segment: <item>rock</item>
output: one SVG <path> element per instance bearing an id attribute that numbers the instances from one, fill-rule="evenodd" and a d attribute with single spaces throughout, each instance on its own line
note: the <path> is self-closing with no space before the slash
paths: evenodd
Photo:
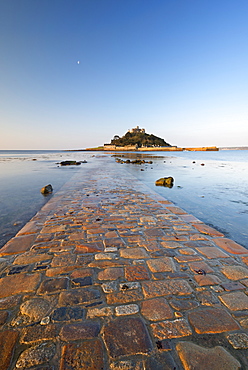
<path id="1" fill-rule="evenodd" d="M 75 165 L 81 165 L 81 162 L 73 161 L 64 161 L 60 162 L 61 167 L 62 166 Z"/>
<path id="2" fill-rule="evenodd" d="M 154 162 L 150 161 L 147 161 L 139 159 L 132 160 L 132 161 L 129 159 L 126 160 L 126 161 L 119 158 L 116 158 L 116 162 L 119 163 L 124 164 L 122 163 L 131 164 L 140 164 L 138 165 L 145 164 L 151 164 Z"/>
<path id="3" fill-rule="evenodd" d="M 156 179 L 155 185 L 158 186 L 163 186 L 171 188 L 173 187 L 174 180 L 173 177 L 163 177 L 165 178 L 161 178 L 157 180 Z"/>
<path id="4" fill-rule="evenodd" d="M 41 188 L 40 192 L 43 194 L 49 194 L 53 192 L 53 189 L 51 184 L 47 185 L 42 188 Z"/>
<path id="5" fill-rule="evenodd" d="M 20 307 L 20 311 L 22 315 L 25 315 L 29 317 L 31 321 L 38 321 L 42 319 L 48 312 L 50 308 L 50 306 L 49 302 L 41 298 L 35 298 L 24 302 Z"/>
<path id="6" fill-rule="evenodd" d="M 56 347 L 54 343 L 42 343 L 40 344 L 35 346 L 27 349 L 22 352 L 16 364 L 16 368 L 21 369 L 26 369 L 30 367 L 40 365 L 48 362 L 52 359 L 55 354 Z"/>
<path id="7" fill-rule="evenodd" d="M 176 346 L 177 351 L 185 369 L 192 369 L 203 370 L 207 369 L 218 370 L 222 370 L 226 369 L 235 370 L 241 369 L 240 363 L 224 348 L 220 346 L 217 346 L 213 348 L 204 348 L 191 342 L 186 341 L 184 342 L 179 342 Z"/>

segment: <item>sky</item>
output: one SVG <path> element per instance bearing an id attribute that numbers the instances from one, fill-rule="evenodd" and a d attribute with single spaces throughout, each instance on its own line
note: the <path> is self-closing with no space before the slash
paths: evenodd
<path id="1" fill-rule="evenodd" d="M 0 0 L 0 150 L 12 149 L 77 149 L 97 146 L 109 142 L 116 135 L 123 136 L 128 130 L 138 125 L 149 133 L 160 137 L 172 145 L 183 147 L 212 146 L 248 146 L 248 0 L 45 0 Z"/>

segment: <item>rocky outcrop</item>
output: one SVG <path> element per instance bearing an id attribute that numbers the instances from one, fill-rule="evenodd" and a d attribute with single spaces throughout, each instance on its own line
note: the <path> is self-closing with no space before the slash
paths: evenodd
<path id="1" fill-rule="evenodd" d="M 163 177 L 165 178 L 161 178 L 157 180 L 156 179 L 155 185 L 158 186 L 162 186 L 172 188 L 174 183 L 174 181 L 173 177 Z"/>
<path id="2" fill-rule="evenodd" d="M 53 192 L 53 189 L 51 184 L 47 185 L 42 188 L 41 188 L 40 192 L 45 195 L 49 194 Z"/>
<path id="3" fill-rule="evenodd" d="M 150 161 L 140 160 L 141 159 L 132 160 L 132 161 L 128 159 L 127 160 L 123 160 L 119 158 L 116 158 L 116 162 L 119 163 L 124 164 L 122 163 L 131 164 L 140 164 L 138 165 L 145 164 L 151 164 L 154 162 Z"/>
<path id="4" fill-rule="evenodd" d="M 61 167 L 62 166 L 75 165 L 81 165 L 81 162 L 73 161 L 72 161 L 66 160 L 68 161 L 64 161 L 60 162 Z"/>

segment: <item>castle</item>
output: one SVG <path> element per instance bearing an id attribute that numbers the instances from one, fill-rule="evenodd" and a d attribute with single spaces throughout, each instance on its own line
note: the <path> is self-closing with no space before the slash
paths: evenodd
<path id="1" fill-rule="evenodd" d="M 140 129 L 142 128 L 139 128 L 139 126 L 136 126 L 136 128 L 129 129 L 128 132 L 133 133 L 145 133 L 145 129 L 144 128 Z"/>

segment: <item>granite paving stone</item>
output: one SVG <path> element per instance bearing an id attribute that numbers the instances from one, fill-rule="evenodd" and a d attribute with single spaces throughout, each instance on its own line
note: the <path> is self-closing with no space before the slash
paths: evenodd
<path id="1" fill-rule="evenodd" d="M 207 308 L 199 308 L 189 313 L 188 317 L 190 323 L 193 327 L 196 332 L 200 334 L 205 333 L 218 333 L 236 330 L 239 330 L 239 325 L 232 317 L 228 312 L 221 308 L 205 307 Z"/>
<path id="2" fill-rule="evenodd" d="M 224 294 L 219 296 L 219 299 L 232 311 L 244 310 L 248 310 L 248 297 L 244 292 L 236 291 L 238 292 L 233 292 Z"/>
<path id="3" fill-rule="evenodd" d="M 113 316 L 114 312 L 113 307 L 104 307 L 100 308 L 89 308 L 87 311 L 87 319 L 95 318 L 100 317 L 108 317 Z"/>
<path id="4" fill-rule="evenodd" d="M 238 280 L 246 278 L 248 278 L 248 268 L 241 266 L 226 266 L 222 268 L 221 271 L 228 279 L 233 280 Z"/>
<path id="5" fill-rule="evenodd" d="M 8 311 L 0 311 L 0 325 L 3 325 L 6 321 L 8 317 L 9 313 L 8 315 Z"/>
<path id="6" fill-rule="evenodd" d="M 58 291 L 65 290 L 68 288 L 69 283 L 69 279 L 66 277 L 62 277 L 60 278 L 56 278 L 44 280 L 41 284 L 38 290 L 38 294 L 42 294 L 51 293 Z"/>
<path id="7" fill-rule="evenodd" d="M 194 275 L 194 278 L 195 280 L 199 286 L 214 285 L 221 284 L 222 281 L 216 276 L 211 274 L 206 274 L 208 275 L 202 274 L 198 274 L 200 275 Z"/>
<path id="8" fill-rule="evenodd" d="M 241 257 L 242 262 L 246 264 L 247 266 L 248 264 L 248 256 L 243 256 L 245 257 Z"/>
<path id="9" fill-rule="evenodd" d="M 132 318 L 120 317 L 106 324 L 103 329 L 103 337 L 108 351 L 111 358 L 115 358 L 121 356 L 125 356 L 137 354 L 147 354 L 152 351 L 153 345 L 147 329 L 142 320 L 138 318 Z"/>
<path id="10" fill-rule="evenodd" d="M 239 319 L 239 323 L 243 329 L 248 329 L 248 316 L 247 318 L 243 318 Z"/>
<path id="11" fill-rule="evenodd" d="M 120 316 L 129 315 L 135 314 L 139 312 L 139 306 L 136 304 L 131 304 L 127 305 L 117 306 L 115 309 L 116 316 Z"/>
<path id="12" fill-rule="evenodd" d="M 244 255 L 245 253 L 246 255 L 248 254 L 248 250 L 242 246 L 235 242 L 227 238 L 223 238 L 219 239 L 219 238 L 217 239 L 213 239 L 213 240 L 217 246 L 218 245 L 219 247 L 232 254 L 240 255 L 240 254 Z"/>
<path id="13" fill-rule="evenodd" d="M 43 317 L 47 315 L 51 308 L 50 302 L 44 299 L 40 298 L 33 298 L 22 303 L 20 307 L 20 313 L 29 317 L 31 321 L 38 321 L 42 319 Z"/>
<path id="14" fill-rule="evenodd" d="M 91 276 L 87 276 L 85 277 L 81 277 L 73 279 L 71 279 L 71 283 L 72 287 L 79 287 L 93 285 L 92 278 Z"/>
<path id="15" fill-rule="evenodd" d="M 0 257 L 2 256 L 18 254 L 19 253 L 23 253 L 29 250 L 35 240 L 36 236 L 36 234 L 32 234 L 30 235 L 26 235 L 15 237 L 13 238 L 2 247 L 0 251 Z"/>
<path id="16" fill-rule="evenodd" d="M 46 266 L 46 271 L 45 273 L 47 277 L 54 277 L 58 275 L 62 275 L 70 272 L 74 270 L 78 267 L 78 265 L 74 265 L 66 266 L 68 265 L 58 267 L 50 268 L 50 264 L 49 266 Z M 39 268 L 38 269 L 39 271 Z"/>
<path id="17" fill-rule="evenodd" d="M 198 300 L 201 305 L 209 306 L 213 306 L 219 304 L 219 300 L 213 293 L 213 292 L 206 290 L 195 293 Z"/>
<path id="18" fill-rule="evenodd" d="M 175 255 L 175 260 L 180 263 L 185 263 L 197 261 L 202 261 L 202 257 L 199 255 L 177 255 L 176 257 Z"/>
<path id="19" fill-rule="evenodd" d="M 69 181 L 59 190 L 50 199 L 25 227 L 0 250 L 0 368 L 4 370 L 24 369 L 49 370 L 95 369 L 100 370 L 144 370 L 227 369 L 246 369 L 248 365 L 247 355 L 248 303 L 248 253 L 246 248 L 225 237 L 222 233 L 208 226 L 148 187 L 108 156 L 97 154 L 91 157 L 92 166 L 85 166 L 74 173 Z"/>
<path id="20" fill-rule="evenodd" d="M 193 299 L 182 299 L 174 298 L 169 301 L 171 307 L 178 311 L 185 310 L 190 310 L 195 308 L 199 306 L 199 302 Z"/>
<path id="21" fill-rule="evenodd" d="M 204 370 L 208 369 L 217 370 L 236 370 L 241 369 L 241 364 L 224 348 L 220 346 L 217 346 L 213 348 L 205 348 L 201 346 L 195 344 L 191 342 L 186 341 L 184 342 L 179 342 L 176 347 L 178 353 L 183 365 L 185 370 L 193 370 L 191 369 L 200 370 Z"/>
<path id="22" fill-rule="evenodd" d="M 100 291 L 98 289 L 90 288 L 84 288 L 82 289 L 75 289 L 72 291 L 64 292 L 60 293 L 59 298 L 59 304 L 63 306 L 64 305 L 68 306 L 69 305 L 79 304 L 88 303 L 101 297 Z"/>
<path id="23" fill-rule="evenodd" d="M 153 281 L 143 282 L 142 285 L 143 291 L 146 298 L 152 298 L 160 296 L 174 295 L 173 294 L 181 296 L 182 295 L 190 295 L 193 291 L 187 281 L 183 280 L 174 280 L 174 279 L 169 281 L 165 280 L 161 281 Z"/>
<path id="24" fill-rule="evenodd" d="M 125 277 L 127 281 L 131 281 L 148 280 L 150 277 L 150 275 L 148 270 L 146 266 L 144 265 L 138 265 L 134 266 L 129 266 L 125 267 Z"/>
<path id="25" fill-rule="evenodd" d="M 122 304 L 134 302 L 143 300 L 143 295 L 140 291 L 136 290 L 125 290 L 127 291 L 123 291 L 116 293 L 111 293 L 107 294 L 106 299 L 107 303 L 110 305 Z"/>
<path id="26" fill-rule="evenodd" d="M 176 270 L 174 262 L 172 258 L 168 257 L 164 257 L 160 258 L 157 258 L 151 259 L 147 261 L 147 264 L 149 268 L 152 272 L 164 272 L 168 271 L 173 272 Z"/>
<path id="27" fill-rule="evenodd" d="M 44 261 L 50 261 L 52 257 L 51 254 L 45 253 L 37 253 L 33 251 L 29 251 L 27 252 L 17 256 L 12 264 L 17 265 L 30 264 L 39 262 Z"/>
<path id="28" fill-rule="evenodd" d="M 229 291 L 240 290 L 245 289 L 245 285 L 244 285 L 239 282 L 230 282 L 226 283 L 222 283 L 221 286 L 225 291 Z"/>
<path id="29" fill-rule="evenodd" d="M 215 236 L 224 237 L 224 234 L 221 233 L 213 228 L 202 223 L 197 223 L 192 225 L 199 231 L 204 234 L 209 234 L 207 235 Z"/>
<path id="30" fill-rule="evenodd" d="M 99 369 L 104 369 L 104 357 L 103 346 L 102 342 L 98 339 L 93 339 L 89 341 L 83 341 L 79 343 L 71 343 L 63 346 L 60 364 L 60 370 L 82 369 L 93 370 Z"/>
<path id="31" fill-rule="evenodd" d="M 141 312 L 143 316 L 149 320 L 154 321 L 160 321 L 173 318 L 173 312 L 169 305 L 165 299 L 165 298 L 160 297 L 162 298 L 156 298 L 148 300 L 143 301 L 141 304 Z"/>
<path id="32" fill-rule="evenodd" d="M 215 247 L 196 247 L 197 251 L 204 255 L 209 259 L 220 258 L 228 258 L 229 256 L 229 255 L 219 249 Z"/>
<path id="33" fill-rule="evenodd" d="M 86 320 L 80 323 L 71 323 L 64 326 L 62 328 L 60 332 L 60 336 L 63 341 L 71 341 L 84 339 L 88 339 L 92 338 L 97 337 L 100 331 L 100 326 L 98 322 L 90 321 L 91 320 Z"/>
<path id="34" fill-rule="evenodd" d="M 45 343 L 45 342 L 29 348 L 23 351 L 20 355 L 16 363 L 16 368 L 19 369 L 25 369 L 46 363 L 48 363 L 53 357 L 55 355 L 56 347 L 54 343 Z"/>
<path id="35" fill-rule="evenodd" d="M 144 364 L 142 360 L 122 360 L 118 361 L 114 361 L 111 363 L 110 364 L 110 370 L 144 370 Z"/>
<path id="36" fill-rule="evenodd" d="M 12 358 L 14 347 L 17 341 L 19 335 L 17 331 L 9 330 L 3 330 L 0 334 L 0 349 L 1 347 L 0 355 L 0 368 L 3 370 L 7 370 L 9 367 Z"/>
<path id="37" fill-rule="evenodd" d="M 78 320 L 82 319 L 85 315 L 85 310 L 79 307 L 60 307 L 55 310 L 54 311 L 51 316 L 52 321 L 56 322 L 61 321 Z"/>
<path id="38" fill-rule="evenodd" d="M 179 249 L 179 253 L 186 255 L 194 255 L 198 253 L 192 248 L 186 247 L 184 248 Z"/>
<path id="39" fill-rule="evenodd" d="M 100 272 L 99 271 L 98 278 L 100 280 L 115 280 L 123 276 L 124 276 L 124 270 L 123 268 L 115 267 L 109 267 L 111 268 L 106 268 L 106 269 Z"/>
<path id="40" fill-rule="evenodd" d="M 188 265 L 193 272 L 196 273 L 213 273 L 214 271 L 206 262 L 202 261 L 197 261 L 195 262 L 190 262 Z"/>
<path id="41" fill-rule="evenodd" d="M 183 319 L 178 319 L 170 321 L 169 320 L 151 324 L 151 326 L 154 336 L 159 339 L 166 339 L 183 337 L 188 336 L 192 334 L 192 331 L 188 323 L 185 319 L 181 318 Z"/>
<path id="42" fill-rule="evenodd" d="M 58 327 L 54 324 L 45 325 L 45 326 L 36 324 L 38 325 L 32 326 L 28 326 L 22 329 L 21 331 L 21 335 L 20 342 L 23 343 L 28 344 L 36 342 L 41 342 L 49 340 L 52 340 L 57 337 L 58 333 Z"/>
<path id="43" fill-rule="evenodd" d="M 8 297 L 17 294 L 31 292 L 35 290 L 40 282 L 40 274 L 36 273 L 38 274 L 24 274 L 12 275 L 4 277 L 0 279 L 0 298 Z"/>
<path id="44" fill-rule="evenodd" d="M 226 337 L 229 342 L 233 347 L 235 349 L 248 349 L 248 334 L 246 333 L 228 333 Z"/>
<path id="45" fill-rule="evenodd" d="M 141 259 L 145 258 L 149 258 L 149 254 L 147 253 L 145 249 L 141 248 L 128 248 L 124 249 L 121 249 L 120 252 L 120 257 L 124 258 Z"/>
<path id="46" fill-rule="evenodd" d="M 11 296 L 0 299 L 0 309 L 8 309 L 12 308 L 16 306 L 20 303 L 21 297 L 18 295 L 14 295 L 16 296 Z"/>

